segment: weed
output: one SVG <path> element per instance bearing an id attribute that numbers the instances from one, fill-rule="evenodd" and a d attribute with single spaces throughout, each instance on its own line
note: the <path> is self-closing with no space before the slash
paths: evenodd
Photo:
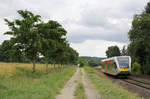
<path id="1" fill-rule="evenodd" d="M 93 68 L 88 67 L 84 67 L 85 70 L 87 74 L 88 78 L 96 87 L 99 92 L 100 96 L 101 94 L 102 99 L 141 99 L 139 98 L 135 95 L 136 94 L 131 93 L 124 89 L 120 86 L 116 85 L 118 84 L 113 83 L 109 80 L 104 77 L 102 76 L 104 75 L 100 75 L 97 71 L 92 69 Z"/>
<path id="2" fill-rule="evenodd" d="M 39 64 L 39 68 L 37 65 L 37 69 L 36 72 L 32 72 L 32 66 L 32 65 L 26 64 L 18 64 L 23 66 L 13 66 L 14 64 L 11 66 L 13 67 L 8 66 L 11 68 L 10 72 L 8 75 L 7 72 L 0 75 L 0 99 L 55 99 L 55 97 L 60 91 L 63 87 L 64 85 L 70 78 L 74 73 L 76 69 L 74 68 L 76 67 L 70 67 L 62 69 L 60 73 L 60 71 L 59 69 L 55 69 L 55 71 L 51 70 L 47 75 L 45 72 L 45 68 L 41 68 Z M 11 64 L 3 63 L 7 65 L 6 66 L 10 65 Z M 29 66 L 25 67 L 25 65 L 29 65 Z M 11 71 L 11 70 L 15 70 L 13 71 Z M 5 67 L 7 68 L 9 67 Z"/>

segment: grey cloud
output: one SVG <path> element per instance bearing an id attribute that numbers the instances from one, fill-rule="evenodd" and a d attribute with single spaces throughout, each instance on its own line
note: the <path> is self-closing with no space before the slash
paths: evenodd
<path id="1" fill-rule="evenodd" d="M 73 26 L 71 31 L 69 31 L 68 37 L 69 41 L 76 43 L 84 42 L 84 41 L 88 39 L 97 40 L 104 40 L 120 42 L 128 42 L 128 34 L 127 34 L 129 30 L 133 15 L 142 11 L 143 11 L 145 4 L 146 6 L 146 1 L 136 0 L 124 0 L 118 1 L 120 0 L 112 1 L 110 4 L 110 0 L 106 0 L 101 3 L 102 2 L 98 0 L 94 0 L 98 2 L 94 3 L 89 2 L 87 5 L 87 7 L 83 8 L 81 12 L 81 19 L 79 23 L 77 25 L 82 26 L 81 28 L 73 29 Z M 100 28 L 102 29 L 99 29 Z"/>
<path id="2" fill-rule="evenodd" d="M 43 20 L 52 19 L 59 21 L 66 28 L 68 32 L 68 36 L 67 34 L 68 40 L 72 43 L 80 43 L 90 39 L 91 40 L 104 40 L 122 42 L 128 42 L 127 32 L 128 32 L 130 27 L 129 24 L 131 23 L 132 17 L 135 13 L 139 13 L 143 10 L 145 5 L 147 1 L 141 0 L 102 0 L 104 1 L 98 0 L 83 0 L 79 2 L 78 0 L 26 0 L 0 0 L 0 19 L 1 20 L 6 17 L 7 18 L 12 19 L 18 17 L 17 13 L 16 11 L 20 9 L 26 9 L 31 11 L 36 14 L 40 14 L 42 16 Z M 0 27 L 4 29 L 0 29 L 0 42 L 4 40 L 4 39 L 9 37 L 6 37 L 1 34 L 8 29 L 4 27 L 4 22 L 0 20 Z"/>
<path id="3" fill-rule="evenodd" d="M 121 42 L 125 42 L 125 43 L 129 42 L 128 37 L 129 36 L 125 33 L 110 33 L 110 31 L 109 32 L 106 32 L 96 31 L 100 33 L 94 33 L 94 30 L 93 33 L 82 34 L 82 32 L 78 32 L 77 34 L 77 32 L 72 34 L 73 35 L 68 35 L 68 40 L 74 43 L 81 43 L 85 41 L 86 40 L 92 40 L 90 39 L 95 40 L 105 40 L 110 41 Z M 115 31 L 111 31 L 112 32 L 117 32 Z"/>
<path id="4" fill-rule="evenodd" d="M 134 14 L 139 13 L 143 10 L 145 5 L 146 5 L 146 1 L 138 0 L 125 0 L 117 1 L 119 0 L 114 1 L 111 3 L 110 4 L 110 0 L 105 0 L 105 5 L 102 3 L 101 5 L 101 1 L 98 0 L 97 3 L 99 4 L 95 5 L 89 4 L 87 5 L 88 7 L 82 10 L 81 15 L 81 20 L 83 23 L 84 24 L 88 26 L 88 25 L 91 26 L 96 26 L 94 27 L 101 26 L 109 26 L 110 23 L 108 22 L 107 18 L 114 18 L 119 20 L 123 18 L 127 18 L 130 19 L 132 18 Z M 96 7 L 91 7 L 91 6 L 95 6 Z"/>

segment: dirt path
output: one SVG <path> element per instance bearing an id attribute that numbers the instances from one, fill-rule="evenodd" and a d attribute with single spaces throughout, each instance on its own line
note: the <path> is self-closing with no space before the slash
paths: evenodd
<path id="1" fill-rule="evenodd" d="M 55 99 L 74 99 L 74 92 L 78 81 L 79 83 L 80 79 L 83 84 L 85 89 L 85 92 L 87 99 L 100 99 L 100 97 L 96 90 L 95 90 L 93 85 L 89 82 L 86 76 L 85 72 L 83 68 L 82 69 L 78 68 L 76 72 L 72 77 L 66 84 L 62 90 L 61 91 L 59 95 L 55 97 L 57 98 Z M 82 78 L 80 74 L 80 73 L 80 69 L 82 73 Z M 79 78 L 81 77 L 82 79 Z"/>
<path id="2" fill-rule="evenodd" d="M 69 80 L 61 91 L 59 95 L 55 97 L 57 98 L 55 99 L 74 99 L 74 94 L 75 88 L 77 83 L 76 82 L 80 79 L 80 75 L 79 71 L 80 73 L 79 67 L 77 70 L 70 80 Z"/>
<path id="3" fill-rule="evenodd" d="M 85 90 L 85 93 L 87 97 L 87 99 L 100 99 L 100 96 L 94 87 L 88 80 L 85 73 L 84 69 L 82 67 L 82 82 L 84 86 Z"/>

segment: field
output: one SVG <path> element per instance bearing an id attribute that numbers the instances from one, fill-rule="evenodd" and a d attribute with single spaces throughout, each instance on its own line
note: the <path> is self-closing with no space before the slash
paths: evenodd
<path id="1" fill-rule="evenodd" d="M 49 66 L 50 71 L 49 72 L 47 75 L 45 72 L 45 65 L 43 64 L 37 64 L 37 68 L 36 72 L 33 73 L 32 70 L 32 64 L 28 64 L 10 63 L 0 63 L 0 99 L 55 99 L 55 97 L 60 91 L 64 85 L 69 79 L 72 76 L 76 69 L 75 67 L 69 67 L 61 69 L 58 68 L 54 70 L 53 67 L 54 66 Z"/>
<path id="2" fill-rule="evenodd" d="M 5 75 L 7 74 L 5 73 L 10 74 L 17 71 L 17 67 L 21 68 L 25 68 L 31 70 L 32 68 L 32 64 L 25 63 L 27 64 L 23 63 L 2 63 L 1 61 L 0 66 L 0 75 L 6 74 Z M 37 70 L 41 70 L 41 71 L 45 69 L 45 64 L 36 64 L 36 68 Z M 53 65 L 49 65 L 49 69 L 53 68 Z"/>

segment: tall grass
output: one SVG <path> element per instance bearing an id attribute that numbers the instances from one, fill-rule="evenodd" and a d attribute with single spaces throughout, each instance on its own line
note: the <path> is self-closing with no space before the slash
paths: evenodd
<path id="1" fill-rule="evenodd" d="M 140 99 L 142 98 L 138 98 L 135 94 L 131 93 L 124 89 L 120 86 L 114 83 L 113 83 L 109 80 L 104 77 L 102 76 L 104 75 L 99 75 L 99 73 L 91 68 L 89 67 L 84 67 L 84 68 L 86 72 L 88 77 L 94 85 L 95 85 L 98 90 L 100 95 L 101 95 L 102 99 Z"/>
<path id="2" fill-rule="evenodd" d="M 6 63 L 0 62 L 0 75 L 1 75 L 5 74 L 3 75 L 9 74 L 13 72 L 16 72 L 17 71 L 16 67 L 20 67 L 25 68 L 32 70 L 32 64 L 28 63 Z M 36 64 L 36 70 L 43 70 L 41 71 L 46 70 L 46 68 L 45 64 Z M 55 67 L 53 65 L 49 65 L 49 70 L 53 68 Z M 57 65 L 56 66 L 57 68 Z"/>
<path id="3" fill-rule="evenodd" d="M 36 66 L 38 67 L 37 68 L 36 72 L 33 73 L 31 68 L 32 68 L 32 64 L 30 68 L 30 66 L 27 66 L 31 64 L 14 64 L 12 65 L 4 63 L 0 63 L 2 64 L 6 64 L 6 66 L 5 68 L 9 68 L 7 66 L 9 66 L 10 71 L 9 75 L 5 74 L 5 72 L 1 71 L 3 72 L 0 76 L 0 99 L 55 99 L 55 95 L 56 96 L 67 81 L 72 76 L 76 69 L 74 68 L 76 67 L 71 67 L 65 68 L 60 70 L 60 69 L 51 70 L 47 75 L 45 72 L 45 66 L 41 67 L 40 68 L 40 64 Z M 2 67 L 1 65 L 0 67 Z"/>

